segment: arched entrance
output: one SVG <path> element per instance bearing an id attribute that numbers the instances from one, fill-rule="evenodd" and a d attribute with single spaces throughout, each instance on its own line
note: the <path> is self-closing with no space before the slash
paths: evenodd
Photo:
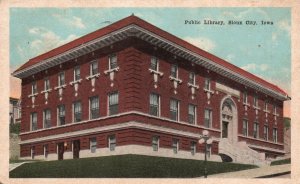
<path id="1" fill-rule="evenodd" d="M 237 110 L 236 105 L 231 97 L 232 96 L 226 96 L 221 102 L 221 112 L 220 116 L 221 133 L 221 138 L 228 139 L 229 142 L 233 143 L 237 142 L 238 123 L 237 122 Z"/>

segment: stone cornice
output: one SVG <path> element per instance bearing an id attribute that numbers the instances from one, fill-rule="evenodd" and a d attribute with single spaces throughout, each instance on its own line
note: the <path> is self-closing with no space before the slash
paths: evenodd
<path id="1" fill-rule="evenodd" d="M 255 81 L 229 69 L 211 60 L 200 55 L 185 48 L 154 33 L 134 24 L 132 24 L 123 28 L 88 42 L 76 47 L 56 56 L 47 59 L 39 62 L 38 63 L 19 71 L 16 71 L 13 75 L 20 78 L 24 78 L 36 73 L 60 64 L 76 58 L 83 55 L 112 44 L 118 41 L 124 40 L 129 37 L 135 37 L 143 40 L 149 43 L 161 48 L 178 56 L 186 59 L 192 62 L 202 66 L 221 75 L 231 79 L 246 86 L 283 101 L 290 99 L 290 97 Z"/>

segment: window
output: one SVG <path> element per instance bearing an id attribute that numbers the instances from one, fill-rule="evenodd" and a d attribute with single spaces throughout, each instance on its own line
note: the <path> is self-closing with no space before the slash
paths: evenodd
<path id="1" fill-rule="evenodd" d="M 150 68 L 155 71 L 158 71 L 158 59 L 156 57 L 152 56 L 151 59 L 151 64 Z"/>
<path id="2" fill-rule="evenodd" d="M 92 137 L 94 138 L 90 138 L 90 147 L 91 153 L 95 153 L 97 148 L 97 142 L 96 137 Z"/>
<path id="3" fill-rule="evenodd" d="M 48 145 L 47 144 L 43 146 L 44 148 L 44 157 L 47 158 L 48 156 Z"/>
<path id="4" fill-rule="evenodd" d="M 210 91 L 211 87 L 211 82 L 209 78 L 205 78 L 205 87 L 204 85 L 205 90 L 206 90 Z"/>
<path id="5" fill-rule="evenodd" d="M 65 123 L 65 105 L 59 105 L 58 108 L 58 125 L 64 125 Z"/>
<path id="6" fill-rule="evenodd" d="M 189 72 L 189 83 L 195 85 L 195 73 L 191 72 L 190 74 Z"/>
<path id="7" fill-rule="evenodd" d="M 189 104 L 188 109 L 188 122 L 191 124 L 195 124 L 196 120 L 196 106 L 194 105 Z"/>
<path id="8" fill-rule="evenodd" d="M 90 76 L 92 76 L 98 74 L 98 62 L 96 61 L 94 61 L 90 63 Z"/>
<path id="9" fill-rule="evenodd" d="M 244 136 L 248 136 L 248 121 L 244 119 L 243 122 L 243 127 L 242 132 Z"/>
<path id="10" fill-rule="evenodd" d="M 178 153 L 179 147 L 179 140 L 177 139 L 173 139 L 172 143 L 173 153 L 176 154 Z"/>
<path id="11" fill-rule="evenodd" d="M 150 96 L 150 115 L 157 116 L 159 116 L 159 107 L 160 109 L 159 102 L 159 95 L 157 94 L 151 93 Z"/>
<path id="12" fill-rule="evenodd" d="M 118 113 L 118 102 L 119 104 L 118 100 L 118 96 L 119 96 L 118 92 L 112 92 L 114 93 L 110 93 L 109 96 L 109 115 L 114 115 Z"/>
<path id="13" fill-rule="evenodd" d="M 48 78 L 46 78 L 44 82 L 44 90 L 46 91 L 50 89 L 50 82 Z"/>
<path id="14" fill-rule="evenodd" d="M 178 113 L 179 111 L 179 101 L 175 100 L 176 99 L 171 99 L 170 102 L 170 118 L 173 120 L 178 121 L 179 117 L 178 119 L 179 113 Z"/>
<path id="15" fill-rule="evenodd" d="M 74 81 L 76 81 L 80 80 L 80 66 L 76 66 L 74 69 Z"/>
<path id="16" fill-rule="evenodd" d="M 211 154 L 211 145 L 207 144 L 206 143 L 206 148 L 207 158 L 210 158 Z"/>
<path id="17" fill-rule="evenodd" d="M 109 56 L 109 69 L 114 69 L 118 67 L 117 62 L 117 55 L 115 54 L 113 54 Z"/>
<path id="18" fill-rule="evenodd" d="M 268 135 L 269 129 L 268 125 L 264 125 L 264 140 L 268 141 L 266 140 L 268 140 Z"/>
<path id="19" fill-rule="evenodd" d="M 36 81 L 33 81 L 32 84 L 32 94 L 36 94 L 37 92 L 37 85 Z"/>
<path id="20" fill-rule="evenodd" d="M 90 119 L 94 119 L 99 117 L 99 97 L 97 96 L 93 96 L 95 97 L 91 97 L 90 100 Z"/>
<path id="21" fill-rule="evenodd" d="M 51 113 L 50 109 L 45 109 L 43 115 L 44 113 L 44 128 L 50 128 L 51 126 Z"/>
<path id="22" fill-rule="evenodd" d="M 273 105 L 273 114 L 276 115 L 277 113 L 277 107 L 274 103 Z"/>
<path id="23" fill-rule="evenodd" d="M 34 159 L 35 157 L 35 146 L 32 146 L 31 149 L 31 158 Z"/>
<path id="24" fill-rule="evenodd" d="M 256 121 L 254 124 L 253 138 L 254 137 L 255 138 L 259 138 L 259 125 Z"/>
<path id="25" fill-rule="evenodd" d="M 273 128 L 273 142 L 277 143 L 277 142 L 278 136 L 277 138 L 278 134 L 277 136 L 278 132 L 277 134 L 277 128 Z"/>
<path id="26" fill-rule="evenodd" d="M 82 116 L 81 102 L 79 101 L 77 101 L 73 103 L 74 120 L 74 122 L 80 122 L 82 119 L 81 115 Z"/>
<path id="27" fill-rule="evenodd" d="M 244 92 L 243 93 L 243 103 L 246 104 L 248 103 L 248 96 L 246 91 Z"/>
<path id="28" fill-rule="evenodd" d="M 65 84 L 65 76 L 64 72 L 60 72 L 62 73 L 59 73 L 58 80 L 58 86 L 61 86 Z"/>
<path id="29" fill-rule="evenodd" d="M 38 113 L 35 112 L 31 113 L 31 130 L 34 131 L 32 130 L 37 130 L 37 114 Z"/>
<path id="30" fill-rule="evenodd" d="M 109 147 L 110 151 L 114 151 L 116 146 L 116 139 L 115 135 L 110 135 L 109 138 L 108 142 L 109 140 Z"/>
<path id="31" fill-rule="evenodd" d="M 171 77 L 176 78 L 178 78 L 178 66 L 174 64 L 172 65 L 171 66 Z"/>
<path id="32" fill-rule="evenodd" d="M 265 101 L 264 104 L 264 111 L 267 112 L 268 110 L 268 101 Z"/>
<path id="33" fill-rule="evenodd" d="M 158 151 L 159 145 L 159 137 L 157 136 L 153 136 L 152 139 L 152 145 L 153 151 Z"/>
<path id="34" fill-rule="evenodd" d="M 192 141 L 191 144 L 191 154 L 194 155 L 195 155 L 196 151 L 196 142 Z"/>
<path id="35" fill-rule="evenodd" d="M 210 109 L 205 109 L 205 113 L 204 118 L 205 116 L 204 122 L 204 126 L 208 128 L 210 128 L 212 123 L 212 110 Z"/>
<path id="36" fill-rule="evenodd" d="M 256 96 L 254 96 L 254 106 L 257 107 L 258 107 L 258 97 Z"/>

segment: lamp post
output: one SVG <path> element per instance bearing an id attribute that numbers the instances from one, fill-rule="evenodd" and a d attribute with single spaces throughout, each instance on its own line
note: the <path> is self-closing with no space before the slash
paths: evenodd
<path id="1" fill-rule="evenodd" d="M 203 130 L 202 135 L 202 136 L 199 140 L 199 144 L 203 144 L 204 142 L 205 149 L 205 153 L 204 168 L 204 178 L 207 178 L 207 147 L 211 145 L 212 144 L 212 140 L 209 136 L 209 132 L 207 130 Z"/>

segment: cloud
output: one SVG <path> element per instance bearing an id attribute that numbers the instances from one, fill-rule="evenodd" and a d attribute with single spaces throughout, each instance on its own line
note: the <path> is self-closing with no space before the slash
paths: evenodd
<path id="1" fill-rule="evenodd" d="M 256 70 L 265 71 L 269 69 L 269 65 L 265 64 L 261 64 L 259 65 L 255 63 L 250 63 L 242 67 L 241 68 L 247 71 Z"/>
<path id="2" fill-rule="evenodd" d="M 70 16 L 64 16 L 60 14 L 53 14 L 52 16 L 56 18 L 63 23 L 67 25 L 69 25 L 73 27 L 76 27 L 81 29 L 85 29 L 86 27 L 82 21 L 82 19 L 78 17 L 74 16 L 68 17 Z"/>
<path id="3" fill-rule="evenodd" d="M 228 54 L 225 59 L 227 61 L 232 62 L 235 57 L 235 55 L 233 54 Z"/>
<path id="4" fill-rule="evenodd" d="M 287 20 L 280 20 L 277 25 L 277 26 L 279 29 L 284 31 L 288 33 L 289 34 L 290 34 L 291 26 L 289 21 Z"/>
<path id="5" fill-rule="evenodd" d="M 189 42 L 194 45 L 204 50 L 209 52 L 210 51 L 214 50 L 216 46 L 214 42 L 211 40 L 207 38 L 203 37 L 199 37 L 195 38 L 191 37 L 185 37 L 184 40 L 187 40 L 185 41 Z"/>
<path id="6" fill-rule="evenodd" d="M 266 12 L 259 8 L 250 8 L 244 11 L 242 11 L 238 13 L 234 13 L 230 11 L 224 11 L 222 14 L 222 18 L 226 17 L 227 18 L 231 18 L 240 20 L 247 19 L 252 16 L 254 15 L 257 16 L 259 15 L 260 18 L 263 18 L 268 20 L 270 19 L 268 14 Z"/>
<path id="7" fill-rule="evenodd" d="M 29 28 L 29 33 L 30 33 L 36 37 L 37 38 L 30 43 L 30 48 L 35 51 L 34 55 L 43 53 L 61 45 L 77 38 L 79 37 L 73 34 L 69 35 L 68 37 L 64 39 L 59 36 L 53 32 L 42 27 L 35 27 L 30 29 Z"/>

